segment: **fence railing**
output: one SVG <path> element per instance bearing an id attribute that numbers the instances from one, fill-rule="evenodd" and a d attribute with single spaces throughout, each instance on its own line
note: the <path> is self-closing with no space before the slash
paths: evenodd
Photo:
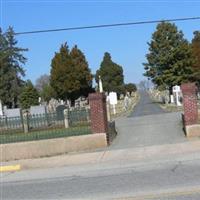
<path id="1" fill-rule="evenodd" d="M 90 124 L 90 110 L 85 108 L 79 108 L 81 109 L 76 109 L 68 111 L 69 115 L 68 113 L 69 117 L 68 119 L 69 121 L 69 126 L 73 126 L 74 128 L 74 126 L 87 125 L 89 122 Z"/>
<path id="2" fill-rule="evenodd" d="M 0 117 L 0 135 L 1 133 L 12 132 L 22 132 L 23 130 L 23 121 L 22 117 L 8 117 L 10 118 L 4 117 Z"/>
<path id="3" fill-rule="evenodd" d="M 79 109 L 69 110 L 65 116 L 64 112 L 62 116 L 56 113 L 51 113 L 32 115 L 28 114 L 18 117 L 0 117 L 0 144 L 5 143 L 25 141 L 38 140 L 43 139 L 47 139 L 61 137 L 65 137 L 74 135 L 78 135 L 87 134 L 91 133 L 90 126 L 90 113 L 89 109 L 83 108 Z"/>

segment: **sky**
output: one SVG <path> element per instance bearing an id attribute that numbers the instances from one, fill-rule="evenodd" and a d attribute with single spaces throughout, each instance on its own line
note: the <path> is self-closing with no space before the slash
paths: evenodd
<path id="1" fill-rule="evenodd" d="M 138 1 L 128 1 L 124 0 L 106 1 L 79 1 L 57 0 L 52 1 L 38 0 L 0 0 L 0 25 L 4 32 L 9 26 L 13 27 L 15 32 L 73 27 L 105 24 L 131 22 L 153 20 L 160 20 L 174 18 L 195 17 L 200 16 L 200 1 L 175 1 L 171 0 L 167 1 L 150 1 L 144 0 Z M 142 63 L 146 62 L 145 56 L 148 52 L 148 47 L 147 42 L 150 42 L 152 34 L 156 29 L 156 24 L 146 24 L 142 25 L 96 29 L 57 32 L 34 34 L 16 36 L 19 47 L 27 48 L 30 50 L 24 54 L 28 60 L 24 67 L 26 71 L 26 75 L 25 79 L 29 79 L 34 81 L 43 74 L 49 74 L 51 67 L 51 61 L 53 57 L 63 43 L 67 42 L 70 49 L 76 44 L 82 50 L 85 55 L 93 74 L 98 69 L 103 58 L 104 52 L 108 52 L 112 55 L 112 60 L 123 67 L 125 82 L 137 83 L 146 78 L 143 76 L 144 70 Z M 191 41 L 194 30 L 200 30 L 200 20 L 190 21 L 176 22 L 178 29 L 183 31 L 185 38 Z"/>

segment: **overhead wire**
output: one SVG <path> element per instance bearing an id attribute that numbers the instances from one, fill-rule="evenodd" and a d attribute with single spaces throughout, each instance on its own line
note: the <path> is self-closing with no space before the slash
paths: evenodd
<path id="1" fill-rule="evenodd" d="M 120 23 L 104 24 L 98 25 L 82 26 L 72 27 L 62 28 L 54 29 L 38 30 L 28 31 L 20 32 L 16 32 L 15 35 L 21 35 L 34 34 L 43 33 L 52 32 L 67 31 L 80 30 L 89 29 L 106 28 L 113 27 L 128 26 L 139 25 L 146 24 L 150 24 L 162 22 L 172 22 L 183 21 L 196 20 L 200 20 L 200 17 L 187 17 L 185 18 L 178 18 L 170 19 L 152 20 L 144 21 L 130 22 Z"/>

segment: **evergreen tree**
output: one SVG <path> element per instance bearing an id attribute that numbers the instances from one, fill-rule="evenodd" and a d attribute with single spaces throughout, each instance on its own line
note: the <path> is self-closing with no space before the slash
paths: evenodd
<path id="1" fill-rule="evenodd" d="M 131 95 L 132 92 L 136 92 L 137 90 L 137 89 L 136 85 L 132 83 L 127 83 L 129 84 L 125 84 L 125 87 L 126 91 L 130 93 Z"/>
<path id="2" fill-rule="evenodd" d="M 184 39 L 182 31 L 178 31 L 177 27 L 173 24 L 168 22 L 163 22 L 158 24 L 155 32 L 153 33 L 151 42 L 148 43 L 149 47 L 149 52 L 146 56 L 148 62 L 144 64 L 146 72 L 144 75 L 148 77 L 158 86 L 162 88 L 168 88 L 172 93 L 172 87 L 175 85 L 179 85 L 183 82 L 188 82 L 194 80 L 194 72 L 192 67 L 194 59 L 193 59 L 191 47 L 186 39 Z"/>
<path id="3" fill-rule="evenodd" d="M 28 80 L 25 85 L 20 96 L 20 104 L 23 109 L 27 109 L 31 107 L 30 106 L 38 105 L 39 104 L 38 99 L 39 101 L 39 95 L 37 89 L 33 86 L 32 82 Z"/>
<path id="4" fill-rule="evenodd" d="M 62 45 L 61 44 L 60 50 L 57 54 L 56 52 L 55 55 L 53 59 L 52 58 L 51 66 L 50 83 L 52 87 L 55 91 L 57 99 L 58 98 L 65 99 L 67 98 L 68 90 L 70 89 L 66 88 L 66 80 L 67 82 L 70 78 L 70 75 L 72 72 L 73 71 L 71 65 L 72 67 L 71 57 L 70 59 L 69 50 L 67 45 L 66 43 Z"/>
<path id="5" fill-rule="evenodd" d="M 104 91 L 109 92 L 117 92 L 119 96 L 119 94 L 123 93 L 122 87 L 124 83 L 123 68 L 119 65 L 113 62 L 109 53 L 107 51 L 104 55 L 103 61 L 101 63 L 100 68 L 96 73 L 96 77 L 95 77 L 97 84 L 99 80 L 99 76 L 100 76 L 103 84 L 103 87 Z"/>
<path id="6" fill-rule="evenodd" d="M 18 98 L 22 87 L 24 82 L 23 82 L 21 78 L 25 75 L 24 68 L 23 70 L 22 65 L 26 63 L 26 59 L 22 54 L 22 52 L 27 51 L 27 49 L 20 48 L 15 45 L 17 45 L 17 41 L 14 37 L 14 33 L 13 28 L 9 27 L 6 33 L 2 33 L 1 29 L 0 32 L 0 69 L 1 67 L 0 74 L 0 99 L 2 100 L 3 104 L 7 105 L 9 107 L 14 107 L 18 106 Z"/>
<path id="7" fill-rule="evenodd" d="M 194 38 L 192 40 L 192 49 L 193 55 L 195 59 L 195 61 L 193 65 L 193 67 L 195 74 L 195 78 L 198 82 L 199 86 L 200 84 L 200 31 L 195 31 L 194 34 Z"/>
<path id="8" fill-rule="evenodd" d="M 70 53 L 67 45 L 66 43 L 60 47 L 60 52 L 55 54 L 54 58 L 52 59 L 51 70 L 51 74 L 50 83 L 55 92 L 57 97 L 63 99 L 63 100 L 70 99 L 73 106 L 75 101 L 75 100 L 82 95 L 88 96 L 87 95 L 90 90 L 92 86 L 92 76 L 87 62 L 83 53 L 75 46 Z"/>
<path id="9" fill-rule="evenodd" d="M 77 89 L 74 96 L 75 96 L 75 100 L 77 97 L 84 96 L 88 96 L 88 93 L 92 91 L 92 81 L 93 77 L 90 70 L 84 54 L 83 53 L 80 49 L 79 50 L 76 44 L 72 49 L 70 53 L 70 56 L 72 60 L 72 65 L 76 74 L 75 73 L 76 87 Z M 77 92 L 77 96 L 76 94 Z"/>

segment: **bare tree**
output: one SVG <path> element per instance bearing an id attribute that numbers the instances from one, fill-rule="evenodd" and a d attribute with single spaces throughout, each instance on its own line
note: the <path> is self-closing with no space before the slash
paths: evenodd
<path id="1" fill-rule="evenodd" d="M 36 82 L 35 86 L 38 91 L 41 92 L 46 85 L 49 85 L 50 76 L 46 74 L 42 75 L 36 80 Z"/>

